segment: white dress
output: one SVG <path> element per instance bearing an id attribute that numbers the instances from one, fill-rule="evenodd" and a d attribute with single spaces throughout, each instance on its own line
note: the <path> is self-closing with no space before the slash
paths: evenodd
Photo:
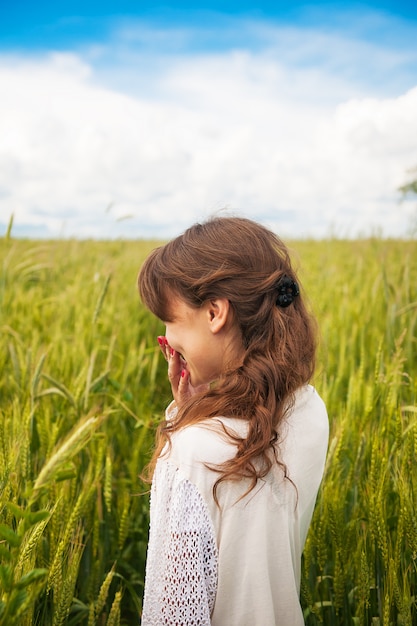
<path id="1" fill-rule="evenodd" d="M 228 418 L 212 418 L 196 425 L 186 427 L 173 435 L 171 451 L 157 461 L 151 492 L 151 519 L 146 571 L 142 626 L 300 626 L 304 624 L 299 598 L 301 571 L 301 556 L 323 473 L 328 442 L 328 419 L 325 405 L 314 388 L 308 385 L 297 392 L 294 408 L 288 415 L 280 434 L 279 457 L 285 463 L 290 480 L 286 480 L 280 467 L 276 464 L 248 495 L 241 498 L 247 488 L 247 482 L 223 481 L 217 490 L 220 507 L 214 502 L 212 488 L 219 475 L 206 465 L 218 465 L 235 455 L 237 447 L 224 436 L 221 423 L 243 437 L 248 424 L 243 420 Z"/>

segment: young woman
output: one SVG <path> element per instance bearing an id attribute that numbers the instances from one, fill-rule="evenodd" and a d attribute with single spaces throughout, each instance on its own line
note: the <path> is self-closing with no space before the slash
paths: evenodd
<path id="1" fill-rule="evenodd" d="M 302 293 L 286 247 L 276 235 L 256 222 L 243 218 L 223 217 L 192 226 L 182 235 L 151 253 L 138 274 L 141 300 L 166 325 L 166 335 L 157 339 L 168 363 L 168 374 L 174 399 L 159 430 L 152 466 L 151 515 L 142 626 L 298 626 L 304 623 L 299 598 L 302 553 L 324 467 L 328 438 L 328 420 L 325 406 L 310 382 L 314 369 L 316 344 L 314 323 L 304 304 Z"/>

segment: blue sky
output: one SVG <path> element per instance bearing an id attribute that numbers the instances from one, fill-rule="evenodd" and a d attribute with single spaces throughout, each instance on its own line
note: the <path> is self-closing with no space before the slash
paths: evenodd
<path id="1" fill-rule="evenodd" d="M 260 220 L 289 237 L 355 236 L 373 234 L 401 236 L 409 234 L 417 213 L 413 197 L 401 202 L 398 187 L 406 181 L 417 159 L 417 4 L 401 2 L 333 3 L 228 3 L 222 2 L 161 4 L 137 2 L 16 2 L 0 7 L 0 84 L 4 95 L 0 101 L 0 225 L 4 230 L 12 212 L 15 216 L 14 234 L 41 237 L 169 237 L 184 229 L 189 223 L 223 209 Z"/>
<path id="2" fill-rule="evenodd" d="M 315 26 L 348 30 L 354 27 L 345 17 L 350 15 L 350 21 L 360 22 L 364 16 L 369 16 L 363 29 L 366 37 L 375 40 L 382 37 L 394 41 L 398 39 L 396 27 L 384 28 L 383 19 L 378 19 L 378 15 L 394 24 L 398 19 L 410 24 L 417 23 L 417 3 L 391 0 L 343 3 L 327 2 L 248 2 L 243 0 L 239 2 L 209 1 L 196 4 L 192 2 L 161 3 L 126 0 L 118 2 L 90 1 L 30 2 L 17 0 L 2 4 L 0 26 L 0 48 L 6 51 L 10 49 L 21 50 L 73 49 L 89 43 L 108 39 L 115 27 L 126 22 L 138 20 L 159 25 L 199 27 L 209 24 L 216 28 L 223 18 L 244 18 L 255 21 L 268 21 L 303 27 Z M 221 34 L 217 29 L 217 37 L 213 37 L 209 45 L 215 47 L 215 40 L 222 41 Z"/>

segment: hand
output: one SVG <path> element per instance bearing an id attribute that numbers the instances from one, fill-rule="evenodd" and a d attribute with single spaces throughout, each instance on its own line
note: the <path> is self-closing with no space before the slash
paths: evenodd
<path id="1" fill-rule="evenodd" d="M 190 381 L 190 375 L 179 353 L 172 348 L 165 337 L 159 336 L 158 341 L 161 350 L 168 363 L 168 378 L 170 382 L 173 396 L 177 406 L 179 407 L 194 394 L 208 390 L 209 386 L 208 384 L 199 385 L 198 387 L 193 387 Z"/>

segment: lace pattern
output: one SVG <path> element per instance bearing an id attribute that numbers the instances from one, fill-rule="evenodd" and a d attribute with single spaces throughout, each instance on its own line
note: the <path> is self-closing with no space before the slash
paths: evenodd
<path id="1" fill-rule="evenodd" d="M 195 486 L 181 475 L 180 471 L 167 460 L 160 460 L 156 467 L 151 494 L 151 518 L 147 560 L 144 604 L 141 626 L 210 626 L 210 616 L 214 606 L 217 588 L 217 564 L 218 558 L 214 530 L 206 504 Z"/>

